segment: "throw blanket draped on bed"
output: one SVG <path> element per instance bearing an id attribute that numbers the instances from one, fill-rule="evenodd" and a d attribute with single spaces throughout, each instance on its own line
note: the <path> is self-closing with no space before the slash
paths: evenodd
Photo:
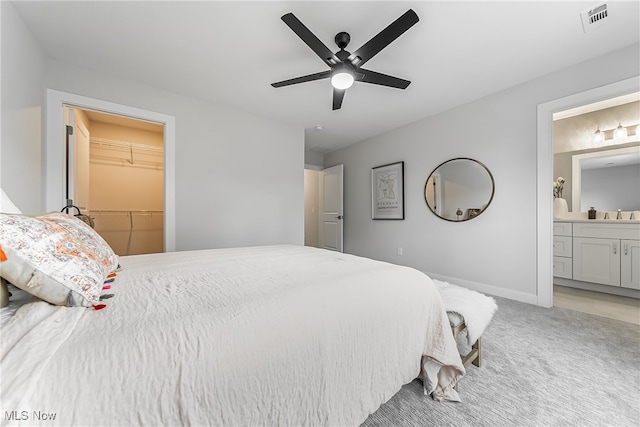
<path id="1" fill-rule="evenodd" d="M 451 387 L 464 372 L 440 297 L 430 278 L 416 270 L 354 256 L 305 247 L 279 246 L 170 253 L 121 257 L 122 269 L 109 292 L 115 294 L 104 310 L 52 306 L 43 302 L 29 302 L 3 326 L 0 370 L 2 423 L 18 424 L 4 416 L 8 411 L 27 412 L 27 424 L 34 424 L 37 411 L 55 414 L 55 421 L 40 421 L 47 425 L 357 425 L 420 373 L 422 357 L 439 372 L 432 380 L 435 398 L 457 398 Z"/>

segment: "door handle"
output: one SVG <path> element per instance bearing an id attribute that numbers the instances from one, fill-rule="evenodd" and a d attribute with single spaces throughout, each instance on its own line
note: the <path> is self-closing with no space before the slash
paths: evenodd
<path id="1" fill-rule="evenodd" d="M 343 219 L 343 216 L 342 215 L 338 215 L 336 218 L 336 219 L 341 220 Z"/>
<path id="2" fill-rule="evenodd" d="M 627 255 L 628 253 L 628 244 L 625 243 L 624 246 L 624 255 Z"/>
<path id="3" fill-rule="evenodd" d="M 614 255 L 617 254 L 617 243 L 613 243 L 613 253 Z"/>

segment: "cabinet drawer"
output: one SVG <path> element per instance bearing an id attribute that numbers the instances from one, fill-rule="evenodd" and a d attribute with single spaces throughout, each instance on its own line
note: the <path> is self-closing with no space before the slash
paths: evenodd
<path id="1" fill-rule="evenodd" d="M 605 238 L 614 239 L 623 239 L 640 240 L 640 224 L 608 223 L 606 222 L 598 223 L 597 220 L 592 223 L 573 223 L 573 237 L 580 237 Z"/>
<path id="2" fill-rule="evenodd" d="M 553 276 L 556 277 L 572 279 L 572 258 L 553 256 Z"/>
<path id="3" fill-rule="evenodd" d="M 557 257 L 572 257 L 572 238 L 569 236 L 553 236 L 553 255 Z"/>
<path id="4" fill-rule="evenodd" d="M 556 236 L 572 236 L 572 223 L 568 222 L 555 222 L 554 220 L 553 227 L 553 235 Z"/>

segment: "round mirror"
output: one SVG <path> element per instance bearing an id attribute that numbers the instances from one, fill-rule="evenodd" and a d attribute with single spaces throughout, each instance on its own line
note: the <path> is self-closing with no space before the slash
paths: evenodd
<path id="1" fill-rule="evenodd" d="M 447 161 L 436 167 L 430 175 L 425 185 L 424 193 L 426 202 L 432 212 L 440 218 L 450 221 L 464 221 L 472 219 L 484 212 L 492 200 L 495 188 L 493 176 L 485 165 L 475 160 L 468 158 L 456 158 Z"/>

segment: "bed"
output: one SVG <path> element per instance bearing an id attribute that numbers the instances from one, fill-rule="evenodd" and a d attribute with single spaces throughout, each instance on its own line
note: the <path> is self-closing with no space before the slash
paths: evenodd
<path id="1" fill-rule="evenodd" d="M 425 392 L 440 400 L 458 400 L 454 386 L 464 371 L 442 302 L 430 277 L 414 269 L 316 248 L 282 245 L 204 250 L 120 257 L 118 274 L 102 293 L 105 308 L 57 306 L 31 297 L 1 325 L 2 344 L 0 359 L 2 425 L 84 425 L 357 425 L 415 377 L 424 377 Z"/>

